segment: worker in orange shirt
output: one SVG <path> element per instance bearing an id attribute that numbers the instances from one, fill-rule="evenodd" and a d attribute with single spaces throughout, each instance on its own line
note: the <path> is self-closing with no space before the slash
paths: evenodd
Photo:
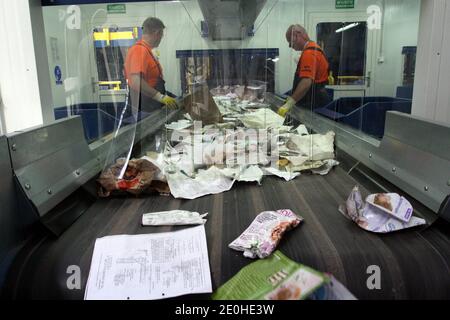
<path id="1" fill-rule="evenodd" d="M 291 96 L 288 97 L 284 105 L 278 109 L 278 113 L 284 117 L 296 104 L 311 108 L 316 108 L 324 106 L 331 101 L 324 86 L 328 84 L 329 65 L 326 57 L 322 49 L 315 42 L 311 41 L 305 29 L 299 25 L 291 25 L 286 32 L 286 38 L 290 47 L 297 51 L 303 51 L 299 60 L 295 74 Z"/>
<path id="2" fill-rule="evenodd" d="M 177 104 L 176 100 L 166 94 L 165 83 L 162 68 L 159 62 L 152 53 L 152 49 L 157 48 L 161 41 L 165 27 L 163 23 L 160 19 L 153 17 L 148 17 L 143 24 L 143 31 L 142 40 L 136 42 L 128 51 L 125 61 L 125 75 L 128 81 L 130 92 L 131 103 L 134 110 L 150 112 L 163 106 L 171 108 L 176 108 Z"/>

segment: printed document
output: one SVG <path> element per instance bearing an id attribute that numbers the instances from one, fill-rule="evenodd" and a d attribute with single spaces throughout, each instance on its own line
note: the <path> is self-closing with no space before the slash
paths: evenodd
<path id="1" fill-rule="evenodd" d="M 173 297 L 188 294 L 212 292 L 211 280 L 207 247 L 205 230 L 203 225 L 174 232 L 136 235 L 123 235 L 103 237 L 96 240 L 88 281 L 86 287 L 85 300 L 149 300 Z"/>

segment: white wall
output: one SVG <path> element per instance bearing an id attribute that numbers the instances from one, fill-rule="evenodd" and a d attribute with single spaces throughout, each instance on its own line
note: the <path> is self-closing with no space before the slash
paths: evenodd
<path id="1" fill-rule="evenodd" d="M 62 7 L 48 7 L 44 8 L 43 13 L 45 25 L 46 41 L 49 69 L 53 100 L 53 107 L 66 106 L 66 93 L 63 85 L 57 85 L 54 73 L 54 69 L 57 65 L 61 68 L 62 74 L 62 80 L 65 80 L 69 75 L 67 66 L 76 61 L 71 55 L 76 47 L 76 43 L 72 41 L 74 30 L 67 30 L 65 20 L 66 19 L 60 20 L 59 17 L 60 12 L 66 12 L 66 6 Z M 52 52 L 51 38 L 56 39 L 56 57 Z M 66 51 L 66 46 L 70 49 Z"/>
<path id="2" fill-rule="evenodd" d="M 384 63 L 377 65 L 374 71 L 374 75 L 375 95 L 382 96 L 395 96 L 396 92 L 396 87 L 402 85 L 403 57 L 401 54 L 403 46 L 417 46 L 420 10 L 420 0 L 387 0 L 385 5 L 383 39 L 380 55 L 384 57 Z"/>
<path id="3" fill-rule="evenodd" d="M 8 133 L 39 125 L 43 123 L 43 118 L 41 104 L 41 95 L 39 88 L 36 59 L 33 41 L 31 20 L 30 17 L 30 9 L 27 0 L 17 0 L 15 1 L 0 1 L 0 41 L 2 45 L 0 52 L 0 86 L 3 104 L 3 112 L 5 124 L 4 130 Z"/>
<path id="4" fill-rule="evenodd" d="M 450 78 L 450 4 L 448 0 L 436 0 L 434 1 L 423 1 L 421 9 L 421 23 L 419 39 L 419 48 L 417 56 L 416 71 L 415 88 L 412 111 L 413 115 L 419 116 L 427 119 L 450 124 L 450 92 L 449 88 Z"/>

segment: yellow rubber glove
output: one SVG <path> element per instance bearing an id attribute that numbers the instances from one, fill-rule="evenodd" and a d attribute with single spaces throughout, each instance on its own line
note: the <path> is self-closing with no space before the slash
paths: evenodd
<path id="1" fill-rule="evenodd" d="M 165 95 L 161 100 L 161 104 L 162 103 L 170 109 L 174 109 L 178 107 L 177 101 L 173 98 L 169 96 Z"/>
<path id="2" fill-rule="evenodd" d="M 161 94 L 162 93 L 157 93 L 154 98 L 164 105 L 170 109 L 174 109 L 178 107 L 176 100 L 173 98 L 169 96 Z"/>
<path id="3" fill-rule="evenodd" d="M 279 108 L 278 110 L 278 114 L 283 117 L 287 116 L 286 115 L 292 108 L 296 103 L 294 99 L 292 97 L 288 97 L 284 105 Z"/>

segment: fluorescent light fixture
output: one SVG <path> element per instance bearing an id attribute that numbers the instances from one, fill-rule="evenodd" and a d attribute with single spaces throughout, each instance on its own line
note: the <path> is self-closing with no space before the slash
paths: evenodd
<path id="1" fill-rule="evenodd" d="M 359 25 L 359 23 L 353 23 L 351 24 L 350 24 L 341 28 L 338 29 L 334 32 L 339 33 L 349 29 L 353 28 Z"/>
<path id="2" fill-rule="evenodd" d="M 275 57 L 277 58 L 272 58 L 274 59 L 270 58 L 266 59 L 267 61 L 271 61 L 275 62 L 279 61 L 279 57 Z"/>

